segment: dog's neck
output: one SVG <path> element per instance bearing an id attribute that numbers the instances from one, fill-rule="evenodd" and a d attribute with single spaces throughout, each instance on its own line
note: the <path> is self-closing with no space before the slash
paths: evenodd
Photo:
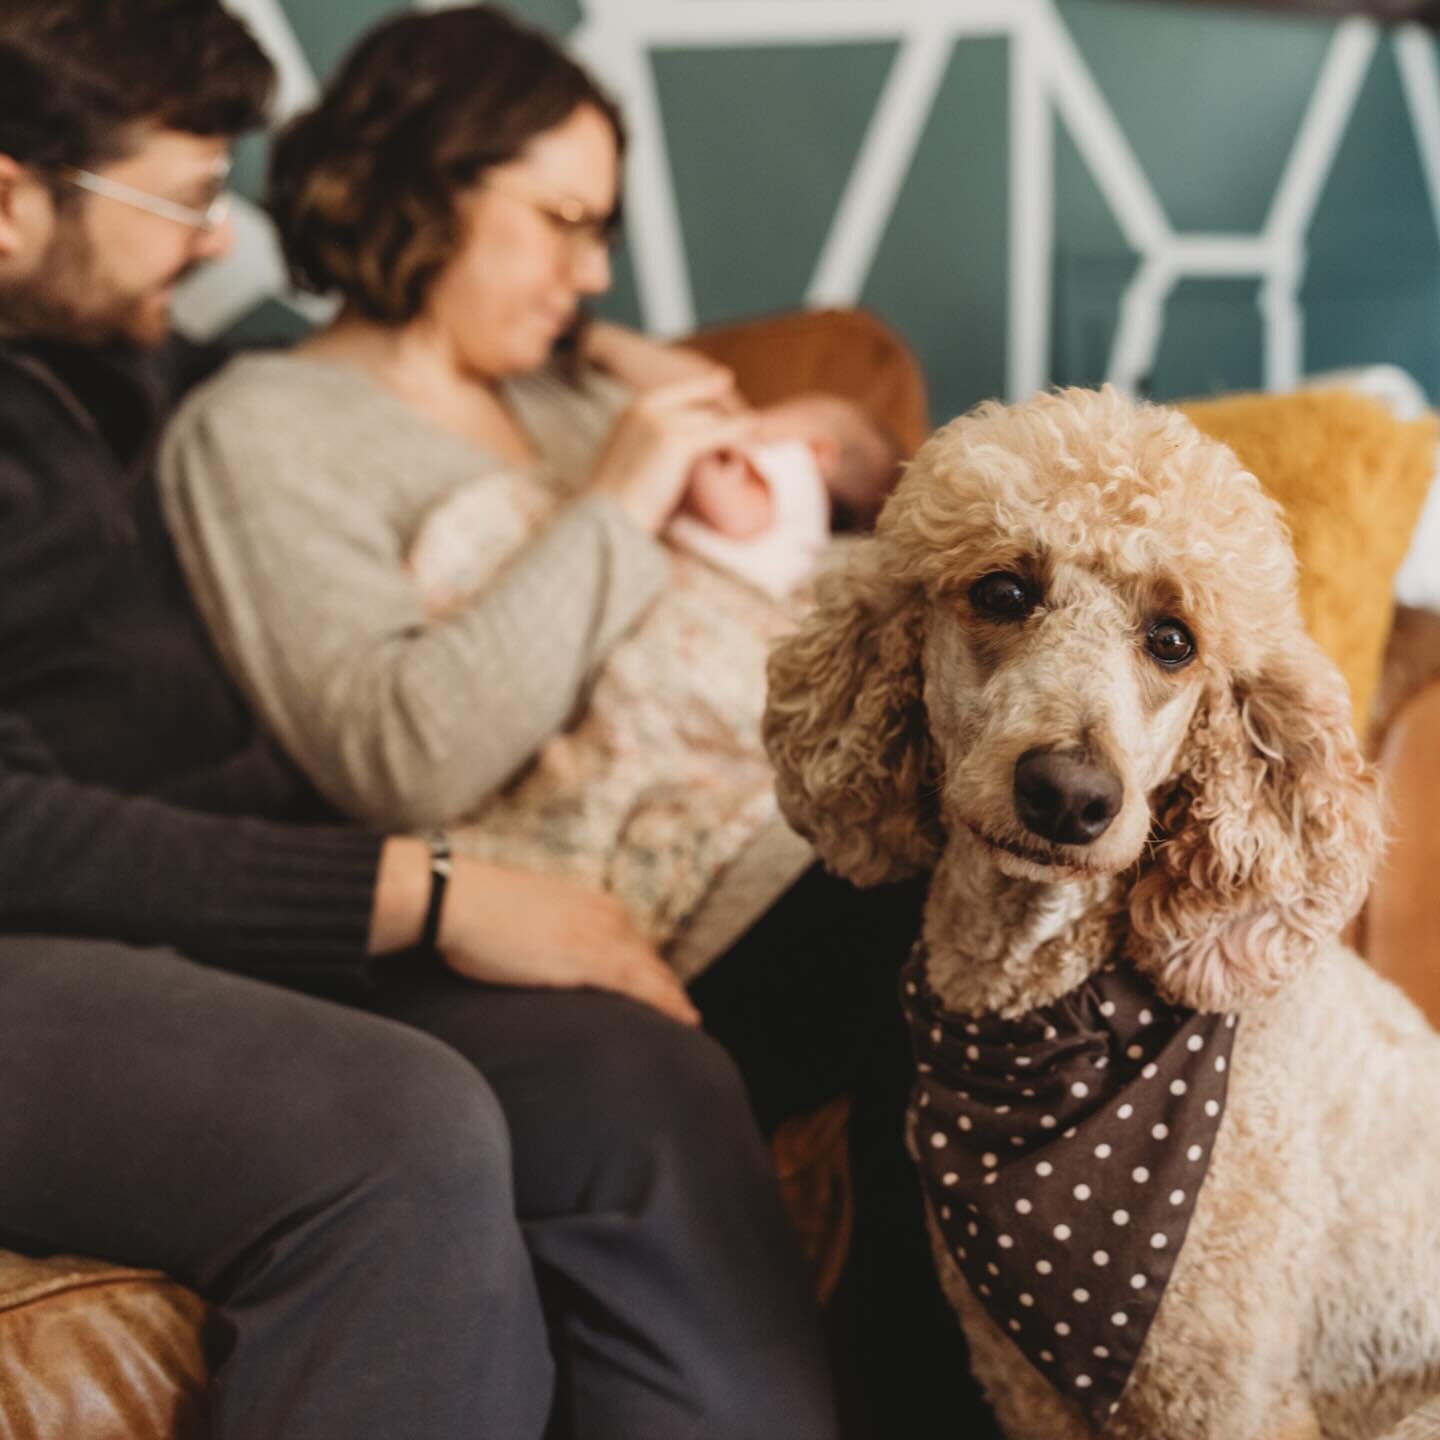
<path id="1" fill-rule="evenodd" d="M 962 827 L 950 839 L 932 878 L 923 927 L 929 985 L 946 1009 L 962 1013 L 990 1012 L 1013 1018 L 1069 992 L 1115 954 L 1124 928 L 1123 890 L 1119 877 L 1105 876 L 1049 882 L 1012 878 L 1001 873 L 984 844 Z"/>

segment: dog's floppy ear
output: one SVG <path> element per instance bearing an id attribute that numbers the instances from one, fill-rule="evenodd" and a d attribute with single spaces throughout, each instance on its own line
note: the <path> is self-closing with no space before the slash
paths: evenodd
<path id="1" fill-rule="evenodd" d="M 1132 958 L 1153 976 L 1169 998 L 1205 1010 L 1236 1010 L 1279 989 L 1327 939 L 1332 939 L 1362 904 L 1383 840 L 1376 778 L 1360 754 L 1351 723 L 1351 706 L 1337 670 L 1297 625 L 1251 677 L 1213 677 L 1194 718 L 1172 792 L 1157 805 L 1160 837 L 1130 896 Z"/>
<path id="2" fill-rule="evenodd" d="M 932 868 L 942 845 L 932 750 L 925 716 L 920 655 L 925 614 L 920 586 L 887 573 L 884 543 L 873 538 L 857 542 L 848 563 L 820 579 L 816 607 L 797 632 L 779 643 L 769 660 L 769 694 L 764 726 L 765 742 L 777 775 L 777 794 L 782 811 L 795 829 L 812 841 L 826 866 L 858 885 L 879 884 Z"/>

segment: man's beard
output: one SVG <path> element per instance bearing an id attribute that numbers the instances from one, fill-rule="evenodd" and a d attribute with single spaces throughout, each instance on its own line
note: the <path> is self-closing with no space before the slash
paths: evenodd
<path id="1" fill-rule="evenodd" d="M 63 212 L 48 246 L 32 276 L 17 281 L 0 282 L 0 331 L 19 337 L 83 345 L 99 345 L 117 341 L 141 345 L 160 344 L 169 334 L 169 305 L 158 300 L 158 286 L 140 294 L 117 294 L 104 282 L 96 262 L 94 248 L 79 218 Z M 170 283 L 176 283 L 194 267 L 187 266 Z"/>

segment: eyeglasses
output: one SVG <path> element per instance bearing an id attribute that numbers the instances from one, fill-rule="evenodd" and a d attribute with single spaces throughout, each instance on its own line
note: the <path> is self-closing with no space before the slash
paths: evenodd
<path id="1" fill-rule="evenodd" d="M 193 207 L 82 169 L 71 167 L 58 172 L 61 179 L 78 188 L 175 222 L 206 234 L 214 233 L 224 222 L 228 214 L 230 197 L 220 192 L 203 208 Z M 216 177 L 217 190 L 223 186 L 229 166 Z"/>
<path id="2" fill-rule="evenodd" d="M 569 197 L 543 198 L 536 195 L 525 186 L 486 177 L 481 186 L 513 198 L 527 205 L 546 220 L 560 237 L 574 250 L 583 246 L 596 250 L 608 250 L 615 240 L 622 221 L 619 204 L 605 215 L 597 215 L 579 201 Z"/>

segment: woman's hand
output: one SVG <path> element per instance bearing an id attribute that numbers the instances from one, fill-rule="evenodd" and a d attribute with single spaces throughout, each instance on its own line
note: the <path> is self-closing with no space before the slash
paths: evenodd
<path id="1" fill-rule="evenodd" d="M 438 938 L 439 951 L 452 970 L 475 981 L 517 987 L 606 989 L 640 1000 L 689 1026 L 700 1021 L 680 982 L 638 930 L 622 904 L 611 896 L 572 880 L 499 866 L 457 855 L 446 890 Z M 416 838 L 390 837 L 382 848 L 368 947 L 372 955 L 402 950 L 417 944 L 431 889 L 429 848 Z"/>
<path id="2" fill-rule="evenodd" d="M 641 393 L 620 416 L 601 454 L 592 477 L 592 492 L 610 496 L 640 527 L 657 534 L 677 506 L 686 487 L 692 464 L 704 454 L 745 443 L 753 421 L 737 394 L 729 371 L 720 370 L 697 377 L 663 385 Z"/>
<path id="3" fill-rule="evenodd" d="M 577 881 L 489 864 L 458 854 L 452 861 L 439 934 L 439 951 L 452 971 L 484 984 L 566 989 L 588 986 L 630 996 L 687 1025 L 700 1025 L 700 1017 L 675 975 L 641 934 L 619 901 Z M 380 955 L 416 945 L 431 892 L 431 855 L 424 842 L 393 834 L 381 850 L 370 930 L 369 955 Z"/>
<path id="4" fill-rule="evenodd" d="M 686 1025 L 698 1025 L 699 1016 L 678 979 L 640 933 L 623 905 L 616 898 L 572 880 L 490 865 L 472 858 L 456 857 L 447 891 L 438 940 L 441 955 L 453 970 L 473 980 L 500 985 L 565 988 L 588 987 L 614 991 L 650 1005 Z"/>

